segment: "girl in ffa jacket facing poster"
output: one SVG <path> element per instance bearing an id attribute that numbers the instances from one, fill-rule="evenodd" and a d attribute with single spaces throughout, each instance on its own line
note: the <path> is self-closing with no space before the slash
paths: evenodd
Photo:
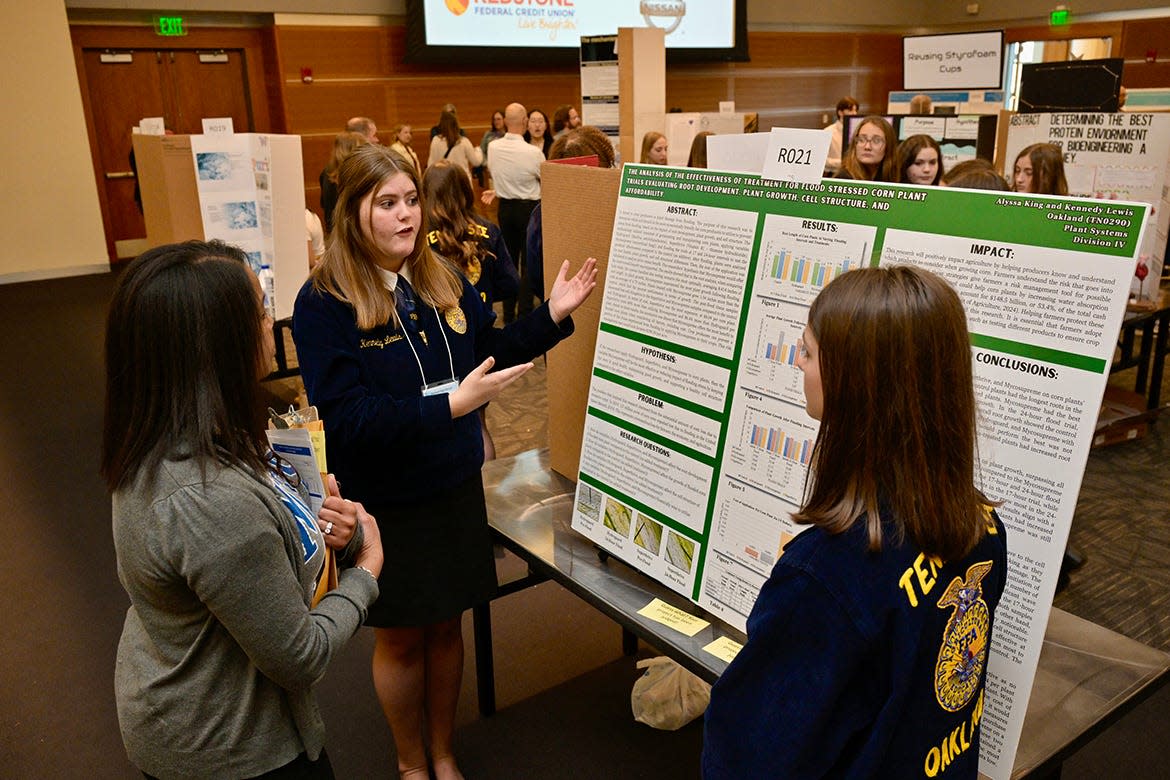
<path id="1" fill-rule="evenodd" d="M 788 544 L 761 591 L 747 623 L 748 641 L 714 687 L 706 718 L 703 769 L 705 778 L 976 778 L 989 637 L 1007 573 L 1004 529 L 983 494 L 975 486 L 976 410 L 966 318 L 957 294 L 938 276 L 914 267 L 854 270 L 832 281 L 812 304 L 799 358 L 808 413 L 821 421 L 804 504 L 793 519 L 811 527 Z"/>

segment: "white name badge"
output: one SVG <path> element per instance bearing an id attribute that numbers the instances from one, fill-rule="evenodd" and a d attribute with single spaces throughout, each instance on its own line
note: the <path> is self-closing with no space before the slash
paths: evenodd
<path id="1" fill-rule="evenodd" d="M 451 378 L 423 385 L 421 389 L 423 397 L 449 394 L 458 388 L 460 383 L 457 378 Z"/>
<path id="2" fill-rule="evenodd" d="M 821 180 L 831 138 L 829 133 L 823 130 L 788 128 L 772 128 L 761 176 L 766 179 L 815 183 Z"/>

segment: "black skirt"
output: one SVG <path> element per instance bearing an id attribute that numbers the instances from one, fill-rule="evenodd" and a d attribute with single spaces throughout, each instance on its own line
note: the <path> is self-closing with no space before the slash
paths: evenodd
<path id="1" fill-rule="evenodd" d="M 497 583 L 491 535 L 488 526 L 481 473 L 477 472 L 463 483 L 444 490 L 438 496 L 413 503 L 392 503 L 379 506 L 363 505 L 374 516 L 380 529 L 385 561 L 379 580 L 380 596 L 369 609 L 366 625 L 376 627 L 426 626 L 456 617 L 468 608 L 488 600 L 495 594 Z"/>

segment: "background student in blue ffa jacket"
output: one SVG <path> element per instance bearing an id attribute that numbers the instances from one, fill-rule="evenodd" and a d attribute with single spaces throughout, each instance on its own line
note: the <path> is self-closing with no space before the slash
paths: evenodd
<path id="1" fill-rule="evenodd" d="M 440 160 L 428 168 L 422 180 L 423 196 L 427 211 L 424 230 L 431 249 L 455 265 L 479 293 L 482 301 L 490 308 L 496 300 L 512 297 L 519 292 L 519 276 L 498 226 L 476 213 L 474 195 L 469 177 L 458 167 L 446 160 Z M 494 443 L 486 423 L 486 406 L 478 409 L 483 439 L 485 460 L 495 459 Z"/>
<path id="2" fill-rule="evenodd" d="M 747 622 L 747 643 L 714 686 L 705 722 L 703 773 L 708 780 L 754 778 L 976 778 L 988 651 L 994 614 L 1005 585 L 1006 555 L 1003 526 L 974 482 L 976 413 L 966 318 L 957 294 L 939 276 L 913 267 L 852 270 L 831 282 L 812 304 L 800 356 L 808 414 L 821 421 L 805 501 L 793 520 L 811 526 L 788 544 L 761 591 Z"/>
<path id="3" fill-rule="evenodd" d="M 592 257 L 569 279 L 566 260 L 547 303 L 504 329 L 493 328 L 494 314 L 456 267 L 434 254 L 425 240 L 418 174 L 410 163 L 391 150 L 371 145 L 360 148 L 341 165 L 337 231 L 322 261 L 298 295 L 294 315 L 294 335 L 308 397 L 324 418 L 332 463 L 341 484 L 377 517 L 388 556 L 380 579 L 381 597 L 370 609 L 367 624 L 375 627 L 373 682 L 396 742 L 399 769 L 404 778 L 427 778 L 427 745 L 436 779 L 461 779 L 451 746 L 463 661 L 460 621 L 463 610 L 490 597 L 497 586 L 480 471 L 484 455 L 477 410 L 532 366 L 527 362 L 572 333 L 570 315 L 595 287 L 596 269 Z"/>
<path id="4" fill-rule="evenodd" d="M 375 596 L 383 556 L 377 527 L 359 504 L 343 500 L 333 487 L 315 518 L 292 482 L 270 462 L 258 380 L 269 371 L 275 351 L 272 328 L 259 283 L 239 248 L 217 242 L 194 241 L 152 248 L 125 268 L 111 301 L 106 334 L 107 390 L 101 470 L 113 494 L 113 533 L 120 581 L 131 598 L 117 652 L 115 691 L 121 732 L 130 760 L 149 778 L 333 778 L 323 746 L 325 730 L 312 693 L 330 661 L 362 623 Z M 323 570 L 328 547 L 338 551 L 344 564 L 337 586 L 309 608 Z"/>

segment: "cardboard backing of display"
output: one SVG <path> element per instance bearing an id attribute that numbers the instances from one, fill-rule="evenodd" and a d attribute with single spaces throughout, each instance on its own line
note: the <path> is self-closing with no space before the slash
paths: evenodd
<path id="1" fill-rule="evenodd" d="M 296 295 L 309 272 L 305 220 L 305 198 L 301 140 L 299 136 L 270 134 L 237 134 L 224 136 L 224 143 L 246 136 L 262 139 L 267 156 L 267 177 L 257 177 L 258 188 L 271 196 L 271 263 L 274 280 L 275 315 L 278 320 L 291 317 Z M 193 239 L 206 240 L 201 204 L 190 135 L 158 136 L 137 133 L 132 140 L 138 171 L 148 248 Z M 236 243 L 227 236 L 216 236 L 231 243 Z"/>
<path id="2" fill-rule="evenodd" d="M 545 298 L 565 258 L 570 261 L 570 271 L 574 273 L 588 256 L 598 260 L 597 289 L 573 315 L 575 334 L 547 354 L 548 412 L 548 433 L 551 469 L 567 477 L 577 479 L 592 365 L 620 182 L 620 170 L 543 163 L 542 168 L 542 218 L 545 290 L 539 293 Z"/>
<path id="3" fill-rule="evenodd" d="M 190 140 L 190 136 L 184 135 L 159 136 L 155 135 L 135 134 L 132 139 L 147 234 L 147 247 L 194 239 L 204 240 L 204 234 Z"/>

